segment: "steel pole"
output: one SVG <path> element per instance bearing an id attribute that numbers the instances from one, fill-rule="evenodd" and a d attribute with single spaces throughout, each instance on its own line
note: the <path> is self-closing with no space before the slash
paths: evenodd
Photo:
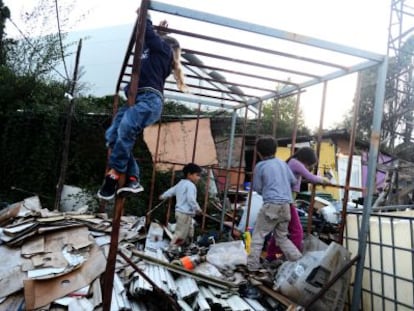
<path id="1" fill-rule="evenodd" d="M 360 256 L 356 267 L 354 285 L 352 298 L 351 311 L 359 311 L 361 298 L 363 273 L 364 267 L 368 233 L 369 233 L 369 222 L 372 209 L 373 196 L 375 189 L 375 180 L 377 161 L 379 150 L 382 116 L 383 118 L 383 111 L 385 92 L 385 85 L 388 63 L 388 59 L 385 57 L 381 65 L 378 66 L 377 79 L 374 110 L 368 162 L 367 187 L 367 192 L 364 198 L 364 206 L 359 235 L 358 255 Z"/>

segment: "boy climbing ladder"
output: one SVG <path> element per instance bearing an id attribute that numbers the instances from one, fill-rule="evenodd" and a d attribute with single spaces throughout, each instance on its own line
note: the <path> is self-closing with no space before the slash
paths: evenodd
<path id="1" fill-rule="evenodd" d="M 121 107 L 114 118 L 112 124 L 105 133 L 106 145 L 111 151 L 108 161 L 109 169 L 105 177 L 103 184 L 97 194 L 100 199 L 108 201 L 113 199 L 116 194 L 138 193 L 143 191 L 139 178 L 140 174 L 138 165 L 133 155 L 133 149 L 137 136 L 142 132 L 144 128 L 158 121 L 161 115 L 163 104 L 163 93 L 165 80 L 173 72 L 178 87 L 181 91 L 185 91 L 185 85 L 180 60 L 181 50 L 177 40 L 162 33 L 155 33 L 151 20 L 147 17 L 144 41 L 141 58 L 141 67 L 135 99 L 135 104 Z M 125 185 L 119 186 L 120 174 L 125 174 L 126 180 Z M 168 22 L 164 20 L 159 23 L 162 28 L 168 28 Z M 131 91 L 132 84 L 128 84 L 125 90 L 128 96 Z"/>

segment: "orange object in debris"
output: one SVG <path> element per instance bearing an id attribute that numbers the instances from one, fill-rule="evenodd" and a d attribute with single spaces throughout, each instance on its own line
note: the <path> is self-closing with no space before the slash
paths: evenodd
<path id="1" fill-rule="evenodd" d="M 198 263 L 200 262 L 200 257 L 197 255 L 193 255 L 195 256 L 186 256 L 181 258 L 180 260 L 181 264 L 185 269 L 189 270 L 193 270 Z"/>

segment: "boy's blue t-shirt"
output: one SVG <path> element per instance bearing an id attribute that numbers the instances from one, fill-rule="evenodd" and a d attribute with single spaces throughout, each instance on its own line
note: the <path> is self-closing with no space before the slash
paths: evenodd
<path id="1" fill-rule="evenodd" d="M 263 203 L 274 203 L 278 204 L 291 203 L 293 202 L 292 191 L 292 186 L 296 183 L 296 179 L 289 167 L 285 162 L 277 158 L 272 158 L 261 161 L 257 164 L 254 172 L 253 189 L 263 196 Z"/>

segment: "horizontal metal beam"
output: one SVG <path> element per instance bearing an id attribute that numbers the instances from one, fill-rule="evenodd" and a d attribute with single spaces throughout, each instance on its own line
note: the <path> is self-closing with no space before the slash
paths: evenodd
<path id="1" fill-rule="evenodd" d="M 203 12 L 159 2 L 155 1 L 150 1 L 150 9 L 156 11 L 162 12 L 179 16 L 192 19 L 241 30 L 281 39 L 301 44 L 313 46 L 319 48 L 366 59 L 379 62 L 383 61 L 383 55 L 331 42 L 302 35 L 281 30 L 269 27 L 251 23 Z"/>
<path id="2" fill-rule="evenodd" d="M 318 84 L 322 82 L 327 81 L 334 79 L 363 70 L 373 67 L 378 65 L 378 63 L 374 61 L 366 61 L 351 67 L 346 71 L 341 70 L 333 72 L 333 73 L 326 75 L 319 79 L 313 79 L 298 85 L 298 87 L 287 87 L 282 89 L 278 91 L 277 97 L 282 97 L 295 92 L 299 89 L 306 88 Z M 273 98 L 276 96 L 271 93 L 264 96 L 259 100 L 253 99 L 248 101 L 248 105 L 254 105 L 260 101 L 265 101 Z M 239 107 L 244 107 L 244 105 L 240 105 Z"/>
<path id="3" fill-rule="evenodd" d="M 265 88 L 251 85 L 247 84 L 244 84 L 232 81 L 227 81 L 229 80 L 224 81 L 216 79 L 199 76 L 193 75 L 185 74 L 185 77 L 196 79 L 200 80 L 205 81 L 213 82 L 222 84 L 231 85 L 242 87 L 250 89 L 258 90 L 266 92 L 274 92 L 274 94 L 277 94 L 277 91 L 274 91 L 268 88 Z"/>
<path id="4" fill-rule="evenodd" d="M 213 101 L 206 100 L 195 96 L 187 95 L 178 95 L 167 93 L 165 93 L 164 96 L 167 99 L 186 102 L 191 103 L 200 104 L 204 105 L 233 110 L 235 107 L 235 105 L 233 105 L 226 103 L 221 103 Z M 179 93 L 182 94 L 184 93 Z"/>
<path id="5" fill-rule="evenodd" d="M 339 64 L 305 56 L 284 52 L 274 50 L 267 48 L 262 47 L 255 45 L 250 45 L 245 43 L 234 41 L 228 40 L 221 38 L 213 37 L 181 30 L 170 28 L 168 28 L 168 32 L 171 33 L 197 38 L 205 40 L 234 46 L 252 50 L 265 53 L 298 60 L 304 62 L 308 62 L 325 66 L 342 69 L 346 69 L 346 66 Z M 161 27 L 154 26 L 155 29 L 161 29 Z"/>
<path id="6" fill-rule="evenodd" d="M 242 76 L 258 79 L 272 82 L 276 83 L 280 83 L 290 85 L 297 85 L 291 81 L 287 80 L 282 80 L 266 76 L 262 76 L 244 72 L 226 69 L 221 67 L 210 66 L 202 64 L 198 64 L 186 62 L 182 62 L 183 65 L 187 65 L 192 66 L 199 68 L 214 70 L 228 73 L 237 75 Z M 221 81 L 219 82 L 225 83 L 225 81 Z"/>
<path id="7" fill-rule="evenodd" d="M 254 67 L 262 68 L 275 71 L 288 73 L 300 76 L 305 76 L 315 78 L 319 78 L 319 76 L 317 75 L 301 71 L 293 70 L 285 68 L 268 65 L 251 61 L 249 61 L 237 58 L 230 57 L 199 51 L 187 49 L 182 49 L 183 52 L 197 55 L 201 55 L 207 57 L 218 59 L 230 62 L 235 62 L 233 63 L 248 65 Z M 289 83 L 287 84 L 291 84 L 293 83 Z"/>

